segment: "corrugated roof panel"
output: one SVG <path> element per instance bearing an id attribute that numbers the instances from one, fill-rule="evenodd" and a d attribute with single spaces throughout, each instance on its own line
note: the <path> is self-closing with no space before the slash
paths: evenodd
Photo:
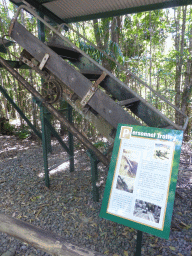
<path id="1" fill-rule="evenodd" d="M 67 22 L 73 22 L 93 19 L 96 18 L 107 17 L 121 15 L 158 9 L 192 4 L 192 0 L 55 0 L 9 0 L 18 5 L 22 4 L 22 2 L 27 2 L 48 17 L 58 23 Z"/>
<path id="2" fill-rule="evenodd" d="M 50 10 L 58 16 L 63 19 L 94 14 L 108 12 L 118 10 L 124 10 L 122 9 L 132 8 L 136 7 L 143 6 L 165 2 L 169 2 L 166 0 L 113 0 L 61 0 L 56 0 L 58 1 L 48 2 L 44 4 L 43 4 L 46 8 Z"/>

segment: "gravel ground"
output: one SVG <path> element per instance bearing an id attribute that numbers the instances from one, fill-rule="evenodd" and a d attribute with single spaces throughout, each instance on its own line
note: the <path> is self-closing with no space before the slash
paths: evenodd
<path id="1" fill-rule="evenodd" d="M 62 164 L 62 168 L 58 168 L 56 173 L 53 169 L 50 173 L 51 188 L 47 189 L 44 184 L 42 148 L 38 143 L 28 140 L 19 141 L 13 136 L 0 136 L 0 212 L 28 222 L 34 225 L 56 233 L 61 236 L 80 246 L 95 250 L 106 255 L 121 256 L 134 255 L 136 240 L 136 230 L 99 218 L 100 207 L 106 179 L 106 171 L 102 164 L 99 168 L 101 185 L 100 190 L 101 198 L 98 203 L 92 201 L 92 197 L 90 169 L 90 164 L 89 159 L 84 149 L 78 149 L 75 153 L 75 172 L 69 173 L 69 164 L 67 160 L 67 155 L 56 142 L 53 142 L 53 153 L 49 155 L 49 166 L 55 167 L 59 164 Z M 172 227 L 169 240 L 162 239 L 145 233 L 143 234 L 142 255 L 160 255 L 164 256 L 169 255 L 188 256 L 192 255 L 192 194 L 191 190 L 192 184 L 192 162 L 190 166 L 189 155 L 192 151 L 188 144 L 183 144 L 181 159 L 174 210 Z M 0 256 L 11 247 L 16 249 L 16 255 L 22 256 L 33 255 L 41 255 L 47 256 L 49 255 L 5 234 L 0 234 Z"/>

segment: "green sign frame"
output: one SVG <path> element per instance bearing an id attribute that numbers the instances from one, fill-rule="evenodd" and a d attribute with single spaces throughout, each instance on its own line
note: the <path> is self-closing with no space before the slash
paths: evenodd
<path id="1" fill-rule="evenodd" d="M 175 194 L 178 172 L 183 135 L 183 131 L 139 126 L 123 124 L 119 124 L 117 130 L 111 161 L 105 188 L 104 196 L 100 213 L 100 217 L 119 223 L 124 225 L 162 238 L 169 239 L 170 230 Z M 129 160 L 129 170 L 126 171 L 127 165 L 123 162 L 124 156 L 131 157 L 133 161 Z M 142 195 L 147 199 L 147 194 L 149 199 L 142 201 Z M 135 164 L 135 173 L 129 171 L 134 169 Z M 166 182 L 158 183 L 160 179 Z M 153 183 L 153 177 L 157 178 Z M 146 184 L 146 190 L 140 190 L 144 188 Z M 159 185 L 154 187 L 155 182 Z M 147 160 L 146 155 L 150 155 Z M 161 185 L 165 186 L 164 190 Z M 131 208 L 133 212 L 129 212 Z M 123 187 L 121 182 L 124 182 Z M 146 192 L 144 195 L 142 191 Z M 151 191 L 155 193 L 150 194 Z M 127 194 L 130 196 L 126 198 Z M 150 185 L 153 187 L 151 190 Z M 131 203 L 128 202 L 129 198 Z M 150 178 L 152 182 L 150 183 Z"/>

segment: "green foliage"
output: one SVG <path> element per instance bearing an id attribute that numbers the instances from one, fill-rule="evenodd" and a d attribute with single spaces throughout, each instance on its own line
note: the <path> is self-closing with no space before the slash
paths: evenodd
<path id="1" fill-rule="evenodd" d="M 189 47 L 192 35 L 191 32 L 192 8 L 188 5 L 186 20 L 186 29 L 184 39 L 184 49 L 183 53 L 175 49 L 175 42 L 176 36 L 181 36 L 182 24 L 182 7 L 178 8 L 152 11 L 121 16 L 119 20 L 115 18 L 98 19 L 95 28 L 93 25 L 93 21 L 89 21 L 71 24 L 77 31 L 87 37 L 90 41 L 98 46 L 111 57 L 123 65 L 134 73 L 144 81 L 151 85 L 153 89 L 157 90 L 166 97 L 174 104 L 176 95 L 175 86 L 176 68 L 178 64 L 178 59 L 183 58 L 180 89 L 181 97 L 184 90 L 187 67 L 188 62 L 191 61 L 191 51 Z M 123 81 L 127 82 L 130 87 L 139 93 L 157 108 L 162 109 L 162 102 L 158 103 L 155 97 L 149 91 L 145 90 L 144 86 L 127 76 L 126 72 L 121 70 L 114 62 L 106 58 L 102 53 L 97 50 L 78 35 L 70 30 L 64 34 L 82 50 L 99 63 L 103 65 L 116 75 Z M 3 85 L 7 90 L 12 99 L 16 102 L 26 115 L 30 118 L 32 117 L 31 95 L 20 86 L 5 70 L 1 70 Z M 0 27 L 0 36 L 7 34 L 12 16 L 16 12 L 16 7 L 11 3 L 4 1 L 0 3 L 1 18 Z M 33 34 L 37 36 L 37 20 L 28 13 L 24 12 L 19 18 L 19 21 Z M 34 71 L 22 70 L 21 74 L 40 91 L 41 85 L 41 77 L 36 75 Z M 16 115 L 11 105 L 3 101 L 2 95 L 0 95 L 0 99 L 2 103 L 1 113 L 12 117 Z M 74 122 L 83 131 L 87 125 L 91 135 L 93 127 L 89 126 L 82 118 L 81 116 L 74 112 Z M 18 138 L 25 138 L 29 135 L 29 131 L 25 128 L 17 131 Z M 21 50 L 18 45 L 9 47 L 12 54 L 19 56 Z M 170 112 L 167 108 L 163 106 L 163 114 L 174 116 L 174 111 Z M 54 33 L 46 29 L 46 39 Z M 12 128 L 7 124 L 6 129 L 13 133 Z M 9 59 L 10 55 L 2 54 L 4 58 Z M 189 96 L 188 104 L 192 103 Z M 192 88 L 189 88 L 189 93 L 191 93 Z"/>
<path id="2" fill-rule="evenodd" d="M 30 133 L 29 129 L 27 128 L 29 127 L 24 127 L 16 129 L 15 133 L 14 133 L 18 138 L 22 140 L 23 139 L 25 139 L 29 137 Z"/>
<path id="3" fill-rule="evenodd" d="M 100 141 L 96 143 L 93 145 L 97 148 L 104 147 L 106 143 L 102 141 Z"/>

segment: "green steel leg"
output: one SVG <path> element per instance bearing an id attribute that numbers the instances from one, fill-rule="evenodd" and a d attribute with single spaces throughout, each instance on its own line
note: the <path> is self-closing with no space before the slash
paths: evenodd
<path id="1" fill-rule="evenodd" d="M 48 153 L 52 153 L 51 138 L 51 132 L 49 128 L 48 128 L 46 124 L 45 126 L 46 140 Z M 46 110 L 45 112 L 44 110 L 44 119 L 46 118 L 49 122 L 50 124 L 51 122 L 50 123 L 51 118 L 51 114 Z"/>
<path id="2" fill-rule="evenodd" d="M 69 138 L 68 141 L 69 143 L 70 157 L 71 155 L 70 160 L 70 172 L 73 172 L 74 170 L 74 146 L 73 135 L 69 132 L 68 134 Z M 72 109 L 71 105 L 67 104 L 68 112 L 68 118 L 69 122 L 73 123 L 71 122 L 73 122 Z"/>
<path id="3" fill-rule="evenodd" d="M 135 256 L 141 256 L 141 252 L 142 242 L 142 231 L 139 231 L 138 229 L 137 234 L 137 238 L 136 251 Z"/>
<path id="4" fill-rule="evenodd" d="M 44 165 L 45 179 L 45 183 L 46 187 L 50 187 L 49 173 L 48 166 L 48 155 L 47 157 L 48 153 L 47 144 L 46 140 L 47 142 L 45 127 L 44 109 L 41 105 L 40 110 L 40 114 L 42 129 L 42 137 L 43 151 Z"/>
<path id="5" fill-rule="evenodd" d="M 38 33 L 38 38 L 43 42 L 45 42 L 45 25 L 41 22 L 39 20 L 37 21 Z M 51 134 L 49 129 L 45 126 L 46 140 L 48 152 L 52 153 L 51 142 Z M 44 114 L 47 119 L 50 119 L 50 114 L 45 112 L 44 110 L 43 112 L 43 116 Z M 42 18 L 44 18 L 44 15 L 40 12 L 39 11 L 39 16 Z M 43 84 L 44 83 L 44 79 L 41 79 L 41 83 Z"/>
<path id="6" fill-rule="evenodd" d="M 60 144 L 64 149 L 65 151 L 66 149 L 66 151 L 70 156 L 70 151 L 66 144 L 64 143 L 60 136 L 51 124 L 46 118 L 44 118 L 45 124 L 50 130 L 53 135 L 58 141 Z"/>
<path id="7" fill-rule="evenodd" d="M 87 151 L 87 152 L 90 158 L 91 164 L 91 174 L 92 178 L 93 194 L 93 200 L 96 202 L 100 201 L 99 200 L 99 189 L 96 185 L 96 184 L 98 180 L 98 167 L 97 169 L 98 160 L 95 156 L 93 152 L 90 150 Z"/>
<path id="8" fill-rule="evenodd" d="M 40 22 L 42 21 L 37 20 L 38 34 L 39 41 L 40 40 L 43 42 L 45 42 L 45 27 L 44 23 Z M 41 13 L 43 12 L 38 12 L 39 16 L 42 18 L 44 18 L 44 14 Z"/>

